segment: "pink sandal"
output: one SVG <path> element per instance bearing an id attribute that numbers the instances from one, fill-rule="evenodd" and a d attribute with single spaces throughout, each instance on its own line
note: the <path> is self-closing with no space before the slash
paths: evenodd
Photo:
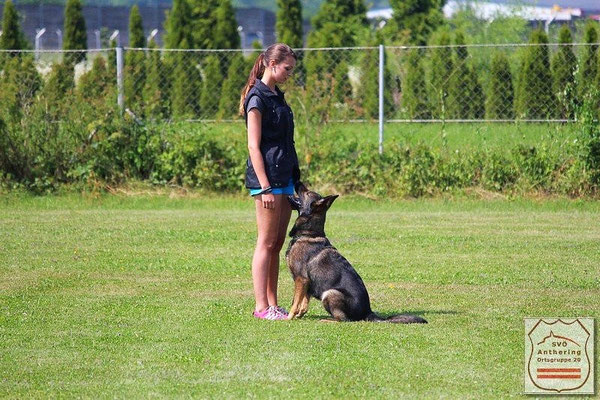
<path id="1" fill-rule="evenodd" d="M 269 306 L 264 310 L 260 312 L 254 311 L 253 316 L 259 319 L 274 320 L 283 320 L 287 319 L 287 312 L 283 309 L 284 313 L 280 311 L 281 308 L 277 306 Z"/>
<path id="2" fill-rule="evenodd" d="M 279 306 L 275 306 L 276 310 L 280 313 L 285 315 L 287 317 L 288 315 L 288 311 L 284 308 Z"/>

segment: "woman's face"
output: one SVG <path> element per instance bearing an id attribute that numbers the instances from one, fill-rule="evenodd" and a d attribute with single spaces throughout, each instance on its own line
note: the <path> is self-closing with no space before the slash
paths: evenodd
<path id="1" fill-rule="evenodd" d="M 273 77 L 277 83 L 284 83 L 292 74 L 296 64 L 296 60 L 290 56 L 286 58 L 281 62 L 273 65 L 274 70 Z"/>

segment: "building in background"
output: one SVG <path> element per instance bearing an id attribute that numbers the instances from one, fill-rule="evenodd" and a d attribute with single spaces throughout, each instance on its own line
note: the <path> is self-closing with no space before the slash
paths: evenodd
<path id="1" fill-rule="evenodd" d="M 520 1 L 498 0 L 481 1 L 477 0 L 448 0 L 443 9 L 444 15 L 449 18 L 462 9 L 470 8 L 478 18 L 489 21 L 500 16 L 520 16 L 533 24 L 544 23 L 546 28 L 553 23 L 567 23 L 580 18 L 587 18 L 600 19 L 600 0 L 524 0 Z M 369 20 L 385 20 L 391 18 L 393 12 L 391 8 L 382 8 L 366 12 Z"/>
<path id="2" fill-rule="evenodd" d="M 120 31 L 116 38 L 118 45 L 127 46 L 129 41 L 128 31 L 130 6 L 123 6 L 89 5 L 83 7 L 83 12 L 86 22 L 88 45 L 89 49 L 108 47 L 108 39 L 116 30 Z M 33 45 L 38 29 L 46 28 L 40 42 L 40 49 L 60 49 L 60 38 L 64 22 L 64 6 L 60 5 L 38 4 L 19 4 L 18 0 L 14 3 L 22 18 L 22 27 L 29 41 Z M 275 42 L 275 14 L 268 10 L 260 8 L 241 8 L 236 10 L 236 18 L 238 22 L 242 46 L 249 49 L 256 39 L 265 46 Z M 164 33 L 165 12 L 171 9 L 171 4 L 157 3 L 153 5 L 139 4 L 145 35 L 149 36 L 153 30 L 158 30 L 155 39 L 161 46 Z M 3 1 L 0 5 L 0 18 L 2 18 L 3 6 Z"/>

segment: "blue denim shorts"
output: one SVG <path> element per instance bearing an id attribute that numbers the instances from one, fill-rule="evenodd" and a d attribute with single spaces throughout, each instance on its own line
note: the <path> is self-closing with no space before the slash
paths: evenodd
<path id="1" fill-rule="evenodd" d="M 288 185 L 288 186 L 280 188 L 273 188 L 271 192 L 272 194 L 279 195 L 293 195 L 294 193 L 294 186 L 293 179 L 290 179 Z M 262 191 L 262 189 L 250 189 L 250 193 L 251 197 L 256 195 Z"/>

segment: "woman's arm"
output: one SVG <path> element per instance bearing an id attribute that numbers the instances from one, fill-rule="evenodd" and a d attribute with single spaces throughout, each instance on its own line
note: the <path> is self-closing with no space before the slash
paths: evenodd
<path id="1" fill-rule="evenodd" d="M 259 110 L 253 107 L 248 114 L 248 148 L 251 162 L 262 189 L 268 188 L 270 184 L 266 175 L 264 161 L 260 150 L 262 122 L 262 116 Z M 266 208 L 274 208 L 274 197 L 271 193 L 262 195 L 263 205 Z"/>

